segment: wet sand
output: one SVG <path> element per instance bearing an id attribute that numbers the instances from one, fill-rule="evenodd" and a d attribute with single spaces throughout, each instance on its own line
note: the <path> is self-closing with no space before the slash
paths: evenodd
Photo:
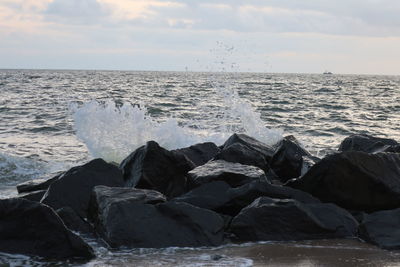
<path id="1" fill-rule="evenodd" d="M 91 266 L 160 266 L 166 267 L 171 266 L 242 266 L 283 266 L 329 266 L 342 267 L 349 266 L 353 267 L 358 266 L 370 266 L 383 267 L 400 266 L 400 251 L 387 251 L 368 244 L 363 243 L 357 240 L 321 240 L 297 242 L 278 242 L 252 243 L 237 245 L 232 245 L 216 248 L 190 249 L 182 249 L 142 250 L 119 252 L 87 264 Z"/>
<path id="2" fill-rule="evenodd" d="M 245 247 L 237 248 L 229 248 L 226 252 L 227 255 L 238 255 L 253 260 L 253 266 L 354 266 L 400 266 L 400 252 L 392 252 L 378 248 L 374 246 L 360 242 L 356 240 L 322 240 L 314 241 L 286 243 L 264 244 L 257 244 Z"/>

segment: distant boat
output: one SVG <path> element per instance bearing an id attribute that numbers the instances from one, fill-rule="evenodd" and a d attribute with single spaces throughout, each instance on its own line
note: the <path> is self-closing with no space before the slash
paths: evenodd
<path id="1" fill-rule="evenodd" d="M 332 75 L 333 73 L 329 71 L 324 71 L 323 74 L 326 75 Z"/>

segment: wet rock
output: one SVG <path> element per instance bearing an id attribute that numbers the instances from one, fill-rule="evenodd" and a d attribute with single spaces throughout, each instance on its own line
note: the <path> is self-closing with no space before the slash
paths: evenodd
<path id="1" fill-rule="evenodd" d="M 94 233 L 94 230 L 92 226 L 86 221 L 77 214 L 72 208 L 68 207 L 64 207 L 55 211 L 62 220 L 67 227 L 69 229 L 76 232 L 80 232 L 81 234 L 85 234 L 89 235 Z"/>
<path id="2" fill-rule="evenodd" d="M 183 202 L 202 208 L 216 211 L 222 207 L 232 199 L 231 192 L 229 191 L 233 188 L 230 185 L 223 181 L 214 181 L 209 183 L 204 184 L 190 191 L 185 194 L 171 200 L 171 201 L 176 202 Z"/>
<path id="3" fill-rule="evenodd" d="M 262 154 L 267 162 L 271 159 L 274 153 L 275 149 L 272 147 L 253 138 L 247 135 L 243 134 L 238 134 L 234 133 L 223 145 L 223 149 L 227 148 L 231 145 L 235 143 L 239 143 L 248 147 L 249 148 Z"/>
<path id="4" fill-rule="evenodd" d="M 37 179 L 31 180 L 21 183 L 16 186 L 18 193 L 32 192 L 35 191 L 43 190 L 47 190 L 50 185 L 62 175 L 62 173 L 59 174 L 49 179 Z"/>
<path id="5" fill-rule="evenodd" d="M 150 204 L 154 204 L 161 203 L 166 201 L 166 197 L 161 193 L 157 191 L 151 190 L 130 188 L 114 187 L 101 186 L 97 186 L 93 189 L 89 205 L 89 212 L 88 216 L 90 220 L 94 221 L 95 225 L 99 225 L 99 221 L 97 220 L 99 217 L 99 213 L 104 213 L 105 208 L 106 209 L 114 203 L 123 202 L 131 203 Z"/>
<path id="6" fill-rule="evenodd" d="M 36 191 L 33 191 L 25 193 L 20 194 L 19 193 L 18 198 L 21 198 L 32 201 L 40 202 L 43 197 L 45 194 L 47 190 L 40 190 Z"/>
<path id="7" fill-rule="evenodd" d="M 256 180 L 267 181 L 264 171 L 259 168 L 254 166 L 244 165 L 237 163 L 228 162 L 223 160 L 217 160 L 215 161 L 211 161 L 190 171 L 189 175 L 192 186 L 194 187 L 214 181 L 224 181 L 233 187 L 237 187 Z"/>
<path id="8" fill-rule="evenodd" d="M 287 184 L 293 187 L 310 193 L 324 202 L 331 202 L 350 210 L 371 212 L 379 210 L 392 209 L 400 207 L 400 155 L 393 153 L 386 153 L 368 154 L 363 152 L 349 151 L 327 156 L 315 165 L 301 178 L 290 182 Z"/>
<path id="9" fill-rule="evenodd" d="M 86 164 L 72 168 L 60 176 L 56 181 L 52 183 L 41 201 L 44 204 L 48 205 L 54 209 L 70 206 L 81 218 L 86 218 L 91 192 L 95 185 L 116 186 L 114 187 L 123 186 L 123 179 L 120 170 L 115 166 L 106 162 L 101 159 L 95 159 Z"/>
<path id="10" fill-rule="evenodd" d="M 354 218 L 346 211 L 332 204 L 316 203 L 318 204 L 309 204 L 301 203 L 295 200 L 281 199 L 280 200 L 264 197 L 257 199 L 251 204 L 242 210 L 232 221 L 230 230 L 235 234 L 238 240 L 243 241 L 280 241 L 303 240 L 351 237 L 355 236 L 358 224 Z"/>
<path id="11" fill-rule="evenodd" d="M 255 166 L 267 172 L 270 168 L 263 154 L 240 143 L 234 143 L 224 148 L 215 156 L 214 160 L 222 160 L 235 163 L 239 163 L 245 165 Z"/>
<path id="12" fill-rule="evenodd" d="M 362 211 L 354 211 L 348 210 L 356 220 L 360 223 L 364 220 L 365 216 L 368 215 L 368 214 Z"/>
<path id="13" fill-rule="evenodd" d="M 188 159 L 194 163 L 196 167 L 204 164 L 213 158 L 218 154 L 220 150 L 214 143 L 210 142 L 204 142 L 206 143 L 202 143 L 190 146 L 190 147 L 173 150 L 171 152 L 179 153 L 185 155 Z"/>
<path id="14" fill-rule="evenodd" d="M 155 141 L 149 141 L 146 145 L 139 148 L 122 161 L 120 168 L 122 171 L 125 182 L 125 186 L 146 189 L 156 190 L 162 193 L 168 197 L 174 197 L 186 192 L 187 182 L 187 172 L 194 168 L 194 163 L 189 160 L 185 155 L 169 151 L 161 147 Z"/>
<path id="15" fill-rule="evenodd" d="M 78 236 L 74 234 L 66 228 L 59 216 L 49 207 L 40 203 L 18 198 L 10 199 L 0 200 L 0 251 L 8 253 L 24 254 L 38 256 L 50 259 L 56 259 L 60 260 L 76 258 L 89 260 L 94 257 L 93 250 Z"/>
<path id="16" fill-rule="evenodd" d="M 369 214 L 365 214 L 362 222 L 359 227 L 359 237 L 367 242 L 374 244 L 380 247 L 385 249 L 396 250 L 400 249 L 400 209 L 395 209 L 393 210 L 388 210 L 380 211 Z"/>
<path id="17" fill-rule="evenodd" d="M 95 217 L 97 231 L 111 247 L 118 247 L 123 246 L 145 248 L 156 248 L 176 246 L 181 247 L 215 246 L 220 245 L 223 241 L 223 236 L 224 220 L 216 213 L 190 205 L 186 203 L 177 203 L 171 202 L 155 204 L 146 204 L 138 200 L 126 201 L 122 198 L 118 198 L 110 201 L 103 197 L 97 205 L 98 209 Z"/>
<path id="18" fill-rule="evenodd" d="M 288 187 L 283 186 L 273 185 L 267 182 L 255 181 L 236 188 L 233 188 L 223 181 L 214 181 L 200 186 L 185 194 L 170 201 L 181 202 L 185 202 L 198 207 L 212 210 L 225 215 L 235 216 L 245 207 L 252 203 L 256 199 L 263 196 L 274 198 L 287 199 L 294 199 L 304 203 L 319 203 L 321 202 L 305 192 Z"/>
<path id="19" fill-rule="evenodd" d="M 218 209 L 218 212 L 229 214 L 233 216 L 237 214 L 245 207 L 252 203 L 256 199 L 260 197 L 268 197 L 278 199 L 291 199 L 296 200 L 302 203 L 310 204 L 317 203 L 321 202 L 309 194 L 305 192 L 288 187 L 284 186 L 277 185 L 273 185 L 265 182 L 256 181 L 237 188 L 234 188 L 230 191 L 231 195 L 231 200 L 222 207 Z"/>
<path id="20" fill-rule="evenodd" d="M 307 172 L 310 167 L 318 160 L 317 158 L 312 156 L 309 152 L 305 150 L 293 136 L 287 136 L 278 144 L 277 149 L 270 162 L 270 166 L 278 177 L 280 181 L 284 183 L 293 178 L 296 178 Z"/>
<path id="21" fill-rule="evenodd" d="M 396 141 L 392 139 L 374 137 L 369 135 L 361 135 L 355 134 L 357 135 L 352 135 L 348 137 L 343 140 L 339 147 L 339 151 L 360 151 L 368 153 L 389 152 L 400 152 L 400 144 Z"/>

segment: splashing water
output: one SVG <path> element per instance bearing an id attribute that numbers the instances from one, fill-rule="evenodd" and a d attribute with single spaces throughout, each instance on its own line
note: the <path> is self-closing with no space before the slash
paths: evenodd
<path id="1" fill-rule="evenodd" d="M 73 118 L 77 137 L 85 143 L 90 153 L 93 157 L 100 157 L 110 161 L 120 162 L 125 157 L 134 150 L 145 143 L 150 140 L 155 140 L 162 146 L 168 149 L 172 149 L 187 146 L 209 138 L 213 141 L 219 141 L 217 136 L 210 135 L 205 137 L 202 133 L 196 134 L 188 128 L 179 126 L 177 120 L 172 118 L 160 123 L 152 119 L 148 114 L 145 106 L 134 106 L 126 102 L 119 108 L 113 101 L 109 100 L 102 104 L 96 101 L 91 101 L 80 107 L 75 106 L 71 108 L 74 110 Z"/>
<path id="2" fill-rule="evenodd" d="M 261 114 L 255 111 L 251 104 L 247 101 L 241 98 L 236 90 L 232 89 L 232 87 L 226 84 L 222 84 L 217 81 L 213 83 L 217 93 L 222 99 L 225 107 L 222 125 L 222 131 L 227 133 L 242 132 L 259 140 L 269 145 L 273 145 L 279 142 L 283 136 L 283 131 L 280 129 L 269 129 L 265 127 L 265 123 L 261 118 Z M 239 122 L 238 127 L 233 126 L 233 124 L 228 122 L 235 122 Z"/>
<path id="3" fill-rule="evenodd" d="M 189 146 L 197 143 L 209 141 L 221 145 L 233 132 L 242 132 L 270 145 L 277 143 L 282 137 L 282 131 L 277 129 L 266 129 L 259 113 L 254 110 L 250 103 L 240 98 L 237 92 L 225 87 L 217 87 L 217 94 L 223 98 L 223 116 L 218 123 L 220 126 L 218 130 L 210 130 L 202 124 L 197 130 L 179 125 L 175 118 L 170 118 L 163 122 L 158 122 L 149 115 L 144 105 L 134 105 L 126 103 L 119 106 L 111 100 L 101 103 L 94 101 L 88 102 L 81 106 L 76 105 L 72 106 L 74 125 L 77 137 L 85 143 L 91 156 L 100 157 L 108 161 L 120 162 L 130 153 L 150 140 L 154 140 L 167 149 L 174 149 Z M 230 127 L 234 124 L 240 127 Z"/>

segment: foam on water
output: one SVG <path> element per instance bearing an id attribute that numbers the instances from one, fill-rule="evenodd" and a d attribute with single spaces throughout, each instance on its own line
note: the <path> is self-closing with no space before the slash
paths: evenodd
<path id="1" fill-rule="evenodd" d="M 233 132 L 242 132 L 270 145 L 277 143 L 282 137 L 282 131 L 278 129 L 268 129 L 260 118 L 260 114 L 254 110 L 251 104 L 240 98 L 237 92 L 229 89 L 224 88 L 217 91 L 222 98 L 224 106 L 222 110 L 224 114 L 221 118 L 215 118 L 220 126 L 217 130 L 212 130 L 205 125 L 197 125 L 191 128 L 180 125 L 177 119 L 171 117 L 160 123 L 149 115 L 144 105 L 134 105 L 127 103 L 118 105 L 110 99 L 102 103 L 95 101 L 90 101 L 80 106 L 76 104 L 72 106 L 74 125 L 77 137 L 85 143 L 91 156 L 100 157 L 108 161 L 120 162 L 130 153 L 150 140 L 154 140 L 167 149 L 174 149 L 189 146 L 196 143 L 209 141 L 221 145 Z M 203 109 L 198 112 L 208 112 Z"/>

